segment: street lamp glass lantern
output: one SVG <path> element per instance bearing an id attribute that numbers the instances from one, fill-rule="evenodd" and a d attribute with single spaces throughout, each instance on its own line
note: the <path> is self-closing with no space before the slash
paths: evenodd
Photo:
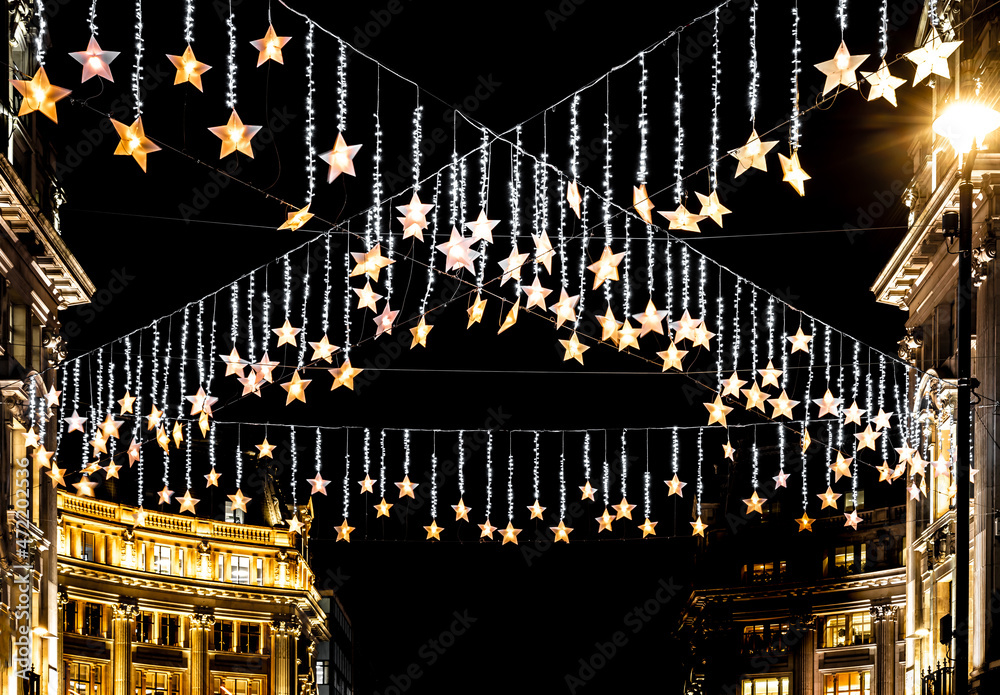
<path id="1" fill-rule="evenodd" d="M 957 153 L 968 154 L 971 150 L 974 143 L 982 144 L 988 134 L 1000 127 L 1000 113 L 991 108 L 978 103 L 956 102 L 949 105 L 941 116 L 936 119 L 933 124 L 933 129 L 935 133 L 948 139 Z"/>

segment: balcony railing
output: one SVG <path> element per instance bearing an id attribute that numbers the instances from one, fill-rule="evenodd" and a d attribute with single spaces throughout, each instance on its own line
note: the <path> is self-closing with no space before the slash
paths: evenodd
<path id="1" fill-rule="evenodd" d="M 921 695 L 954 695 L 953 672 L 953 667 L 947 664 L 943 664 L 939 661 L 938 668 L 932 670 L 929 668 L 924 670 L 921 674 Z"/>

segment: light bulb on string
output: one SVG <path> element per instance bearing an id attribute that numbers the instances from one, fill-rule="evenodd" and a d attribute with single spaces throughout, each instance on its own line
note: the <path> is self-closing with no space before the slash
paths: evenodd
<path id="1" fill-rule="evenodd" d="M 515 466 L 514 465 L 514 459 L 512 443 L 512 434 L 509 434 L 508 457 L 508 475 L 507 484 L 508 520 L 512 520 L 514 515 L 514 502 L 513 483 Z"/>
<path id="2" fill-rule="evenodd" d="M 229 41 L 227 59 L 227 81 L 226 104 L 229 109 L 235 110 L 236 106 L 236 31 L 231 0 L 229 6 L 229 13 L 226 22 Z"/>
<path id="3" fill-rule="evenodd" d="M 411 437 L 409 429 L 404 429 L 403 434 L 404 456 L 403 461 L 404 475 L 408 476 L 411 459 Z M 383 457 L 384 455 L 384 446 L 383 448 Z M 384 430 L 383 432 L 383 438 L 384 436 Z"/>
<path id="4" fill-rule="evenodd" d="M 711 131 L 709 155 L 709 182 L 711 191 L 716 191 L 718 179 L 717 172 L 719 155 L 718 146 L 720 131 L 719 127 L 720 83 L 720 76 L 721 72 L 720 63 L 719 16 L 719 10 L 717 6 L 713 13 L 714 17 L 712 39 L 712 74 L 711 83 L 712 105 Z"/>
<path id="5" fill-rule="evenodd" d="M 346 131 L 347 127 L 347 88 L 348 88 L 346 75 L 347 65 L 347 45 L 343 40 L 338 38 L 339 48 L 339 55 L 337 65 L 337 114 L 336 118 L 338 131 L 342 133 Z"/>
<path id="6" fill-rule="evenodd" d="M 300 284 L 302 288 L 302 309 L 300 329 L 302 339 L 300 342 L 297 366 L 302 366 L 305 362 L 305 355 L 306 349 L 309 344 L 305 338 L 308 328 L 308 305 L 311 283 L 308 279 L 310 276 L 310 268 L 312 259 L 311 242 L 306 244 L 305 253 L 306 266 L 305 269 L 305 276 L 307 279 Z"/>
<path id="7" fill-rule="evenodd" d="M 790 149 L 793 154 L 798 151 L 801 131 L 801 120 L 800 116 L 798 78 L 801 72 L 800 61 L 801 44 L 799 38 L 799 21 L 800 17 L 797 0 L 792 9 L 793 20 L 792 29 L 792 58 L 791 95 L 791 113 L 789 127 L 789 139 Z"/>
<path id="8" fill-rule="evenodd" d="M 135 58 L 131 82 L 134 112 L 137 119 L 142 115 L 142 105 L 140 85 L 142 77 L 142 61 L 144 50 L 142 0 L 136 0 L 135 7 Z M 40 20 L 44 15 L 39 14 L 40 19 L 39 31 L 39 39 L 43 32 L 43 24 Z"/>
<path id="9" fill-rule="evenodd" d="M 435 177 L 435 183 L 433 199 L 433 209 L 435 212 L 433 219 L 433 224 L 429 233 L 429 252 L 430 256 L 427 265 L 428 270 L 425 291 L 420 303 L 419 312 L 421 316 L 427 314 L 427 306 L 434 284 L 436 273 L 434 268 L 436 241 L 436 232 L 439 222 L 440 208 L 439 203 L 441 183 L 441 174 L 439 170 Z"/>
<path id="10" fill-rule="evenodd" d="M 373 164 L 374 172 L 372 180 L 372 187 L 373 203 L 370 209 L 373 234 L 376 243 L 381 240 L 382 230 L 382 183 L 381 168 L 383 137 L 383 132 L 381 127 L 380 112 L 381 96 L 380 91 L 381 69 L 377 67 L 376 76 L 376 106 L 374 114 L 375 138 L 375 150 L 373 158 Z M 387 267 L 386 290 L 386 299 L 391 298 L 392 293 L 394 269 L 391 264 Z M 387 233 L 387 254 L 391 259 L 393 255 L 394 235 Z"/>
<path id="11" fill-rule="evenodd" d="M 315 194 L 315 161 L 317 154 L 314 147 L 315 123 L 315 91 L 314 68 L 314 23 L 307 19 L 306 48 L 306 82 L 307 82 L 305 107 L 306 113 L 305 139 L 306 151 L 306 165 L 305 169 L 307 185 L 306 194 L 306 204 L 311 203 Z"/>
<path id="12" fill-rule="evenodd" d="M 703 428 L 698 428 L 697 433 L 697 474 L 696 488 L 697 496 L 695 501 L 697 518 L 701 518 L 701 502 L 703 495 L 703 474 L 702 470 L 704 457 L 703 452 Z"/>
<path id="13" fill-rule="evenodd" d="M 740 300 L 742 288 L 741 283 L 741 277 L 735 276 L 733 323 L 732 354 L 733 364 L 733 371 L 738 370 L 739 360 L 739 356 L 741 353 L 741 335 L 742 331 L 739 321 Z M 757 368 L 754 363 L 751 368 Z"/>
<path id="14" fill-rule="evenodd" d="M 464 498 L 465 490 L 465 479 L 464 475 L 465 459 L 464 431 L 459 430 L 457 434 L 457 445 L 458 461 L 457 468 L 459 492 L 460 492 L 460 499 Z"/>
<path id="15" fill-rule="evenodd" d="M 250 272 L 249 277 L 247 296 L 247 337 L 248 355 L 251 359 L 256 352 L 254 340 L 254 326 L 253 309 L 255 294 L 255 272 Z M 262 341 L 266 343 L 266 333 L 267 327 L 264 327 L 265 332 Z"/>
<path id="16" fill-rule="evenodd" d="M 344 346 L 343 351 L 345 359 L 349 356 L 351 342 L 350 337 L 350 309 L 351 299 L 354 294 L 349 282 L 345 280 L 343 318 L 344 322 Z M 352 257 L 349 242 L 345 246 L 345 279 L 350 277 L 352 269 Z"/>
<path id="17" fill-rule="evenodd" d="M 748 84 L 749 92 L 750 119 L 752 124 L 755 124 L 758 96 L 759 72 L 757 46 L 757 18 L 758 4 L 757 0 L 752 0 L 749 17 L 750 31 L 750 79 Z M 760 141 L 758 138 L 755 142 L 757 147 L 760 148 Z"/>
<path id="18" fill-rule="evenodd" d="M 682 31 L 677 30 L 677 53 L 675 83 L 674 118 L 675 135 L 674 186 L 674 201 L 677 205 L 681 205 L 683 201 L 683 189 L 684 177 L 683 173 L 684 153 L 684 132 L 682 124 L 682 93 L 681 70 L 682 61 L 680 52 Z"/>
<path id="19" fill-rule="evenodd" d="M 605 76 L 605 93 L 604 145 L 605 151 L 603 186 L 604 199 L 603 204 L 603 220 L 605 236 L 605 245 L 610 247 L 613 240 L 611 208 L 611 202 L 613 198 L 612 183 L 612 141 L 610 107 L 610 76 Z M 605 283 L 604 288 L 606 304 L 611 305 L 611 287 L 609 283 Z"/>
<path id="20" fill-rule="evenodd" d="M 590 432 L 588 431 L 584 434 L 583 453 L 582 457 L 584 470 L 584 477 L 586 481 L 589 481 L 591 475 L 590 452 Z"/>
<path id="21" fill-rule="evenodd" d="M 627 479 L 628 465 L 627 442 L 627 430 L 623 428 L 621 435 L 621 488 L 623 498 L 627 496 Z"/>
<path id="22" fill-rule="evenodd" d="M 603 473 L 602 478 L 605 506 L 610 502 L 610 463 L 607 451 L 608 437 L 607 430 L 604 430 L 603 434 L 604 442 L 604 452 Z"/>
<path id="23" fill-rule="evenodd" d="M 722 270 L 720 266 L 719 270 L 717 296 L 716 309 L 717 332 L 716 339 L 716 367 L 717 389 L 721 392 L 724 387 L 723 380 L 723 374 L 725 350 L 725 340 L 723 339 L 724 325 L 724 297 L 722 285 Z"/>
<path id="24" fill-rule="evenodd" d="M 437 479 L 438 481 L 437 470 L 436 443 L 436 430 L 432 434 L 432 445 L 431 464 L 430 509 L 432 520 L 436 519 L 437 513 Z M 407 429 L 406 433 L 408 436 L 409 432 Z"/>
<path id="25" fill-rule="evenodd" d="M 565 431 L 562 434 L 560 457 L 559 478 L 560 500 L 560 511 L 559 516 L 560 520 L 564 519 L 566 515 L 566 489 L 565 466 Z"/>
<path id="26" fill-rule="evenodd" d="M 492 454 L 493 446 L 493 429 L 487 430 L 486 455 L 486 496 L 485 515 L 486 519 L 490 518 L 492 506 L 492 488 L 493 466 Z"/>
<path id="27" fill-rule="evenodd" d="M 535 430 L 533 440 L 533 491 L 534 497 L 537 501 L 540 497 L 539 486 L 540 445 L 540 433 Z"/>
<path id="28" fill-rule="evenodd" d="M 289 428 L 289 443 L 291 451 L 291 469 L 290 473 L 291 481 L 291 499 L 294 507 L 297 505 L 298 495 L 298 457 L 297 434 L 297 429 L 294 425 Z"/>
<path id="29" fill-rule="evenodd" d="M 349 440 L 350 428 L 344 430 L 344 435 L 345 439 L 344 444 L 345 448 L 344 453 L 344 477 L 342 483 L 343 517 L 346 521 L 349 515 L 350 499 L 349 491 L 350 473 L 350 445 Z M 317 477 L 319 477 L 319 459 L 317 459 Z M 319 438 L 317 438 L 317 449 L 319 446 Z"/>
<path id="30" fill-rule="evenodd" d="M 419 102 L 419 98 L 420 94 L 418 89 L 417 94 L 417 102 L 413 112 L 412 121 L 413 132 L 411 153 L 413 173 L 413 189 L 415 193 L 419 185 L 420 179 L 421 150 L 422 134 L 422 121 L 423 107 Z"/>

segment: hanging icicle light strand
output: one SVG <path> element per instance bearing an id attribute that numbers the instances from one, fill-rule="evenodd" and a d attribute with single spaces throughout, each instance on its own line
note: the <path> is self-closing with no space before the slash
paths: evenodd
<path id="1" fill-rule="evenodd" d="M 683 174 L 684 154 L 684 131 L 682 125 L 682 105 L 681 56 L 680 52 L 682 32 L 677 32 L 677 64 L 675 82 L 674 119 L 675 133 L 675 152 L 674 173 L 675 177 L 674 192 L 674 202 L 679 206 L 683 200 L 683 186 L 684 178 Z"/>
<path id="2" fill-rule="evenodd" d="M 96 20 L 97 4 L 97 0 L 92 0 L 88 17 L 88 24 L 91 35 L 96 36 L 98 35 L 98 29 Z M 192 0 L 186 0 L 186 4 L 189 5 L 194 1 Z M 40 8 L 44 6 L 42 3 L 39 3 Z M 187 28 L 184 36 L 187 38 Z"/>
<path id="3" fill-rule="evenodd" d="M 305 133 L 306 155 L 306 171 L 307 185 L 306 204 L 310 203 L 313 199 L 315 192 L 315 174 L 316 168 L 315 164 L 316 154 L 314 146 L 315 123 L 314 104 L 315 92 L 314 69 L 314 24 L 311 20 L 307 20 L 306 49 L 307 58 L 306 65 L 306 77 L 307 81 L 306 98 L 306 120 Z"/>
<path id="4" fill-rule="evenodd" d="M 412 159 L 413 179 L 414 193 L 417 189 L 420 181 L 421 146 L 422 136 L 422 119 L 423 107 L 419 102 L 419 89 L 417 95 L 417 103 L 414 109 L 412 121 L 413 130 L 413 134 L 411 155 Z"/>
<path id="5" fill-rule="evenodd" d="M 637 174 L 637 180 L 640 185 L 646 183 L 648 150 L 647 143 L 648 128 L 647 111 L 647 86 L 648 72 L 646 67 L 645 52 L 641 52 L 639 56 L 640 79 L 639 86 L 640 99 L 639 126 L 640 147 L 639 152 L 639 166 Z M 574 127 L 576 120 L 574 115 Z"/>
<path id="6" fill-rule="evenodd" d="M 801 44 L 799 38 L 799 15 L 797 0 L 792 9 L 793 22 L 792 26 L 793 44 L 792 55 L 793 53 L 791 83 L 791 109 L 789 139 L 790 148 L 793 153 L 799 148 L 801 129 L 798 80 L 800 72 L 800 60 Z"/>
<path id="7" fill-rule="evenodd" d="M 749 92 L 750 119 L 752 124 L 754 124 L 756 115 L 758 95 L 759 77 L 759 72 L 757 46 L 757 16 L 758 4 L 757 0 L 753 0 L 750 9 L 750 69 Z"/>
<path id="8" fill-rule="evenodd" d="M 140 117 L 142 113 L 142 102 L 141 98 L 140 85 L 142 73 L 142 61 L 144 49 L 143 26 L 142 0 L 136 0 L 135 13 L 135 58 L 131 82 L 132 86 L 133 107 L 136 118 Z M 42 36 L 43 27 L 40 23 L 39 32 L 39 38 Z"/>
<path id="9" fill-rule="evenodd" d="M 720 132 L 719 125 L 720 85 L 721 68 L 720 63 L 719 18 L 719 7 L 714 10 L 711 90 L 712 98 L 712 110 L 709 164 L 710 190 L 717 190 L 718 144 Z"/>
<path id="10" fill-rule="evenodd" d="M 350 481 L 350 457 L 349 434 L 349 430 L 345 430 L 344 473 L 343 484 L 343 517 L 346 521 L 349 515 L 350 501 L 349 487 Z M 319 471 L 317 467 L 317 476 L 319 476 Z"/>
<path id="11" fill-rule="evenodd" d="M 190 44 L 194 42 L 194 0 L 185 0 L 184 31 L 184 38 L 186 43 Z M 93 19 L 94 12 L 92 8 L 91 21 L 93 29 Z M 96 7 L 96 0 L 94 0 L 93 7 Z M 96 28 L 91 32 L 96 34 Z"/>
<path id="12" fill-rule="evenodd" d="M 236 31 L 232 6 L 232 0 L 229 0 L 229 13 L 226 24 L 227 24 L 229 43 L 227 59 L 227 83 L 226 104 L 229 109 L 236 109 Z"/>
<path id="13" fill-rule="evenodd" d="M 347 128 L 347 88 L 348 88 L 346 75 L 347 65 L 347 45 L 342 39 L 338 39 L 339 45 L 339 55 L 337 65 L 337 82 L 338 86 L 337 95 L 337 128 L 342 134 Z"/>
<path id="14" fill-rule="evenodd" d="M 458 462 L 457 467 L 458 479 L 458 483 L 460 498 L 464 497 L 465 489 L 465 478 L 464 474 L 465 458 L 464 431 L 460 430 L 457 434 L 457 446 Z"/>
<path id="15" fill-rule="evenodd" d="M 486 500 L 485 517 L 489 520 L 492 506 L 492 485 L 493 469 L 492 471 L 493 429 L 488 429 L 487 434 L 486 461 Z"/>
<path id="16" fill-rule="evenodd" d="M 540 498 L 539 485 L 540 446 L 540 436 L 539 432 L 535 431 L 533 441 L 533 495 L 536 500 Z"/>
<path id="17" fill-rule="evenodd" d="M 44 0 L 36 0 L 35 5 L 35 10 L 38 22 L 37 35 L 35 39 L 36 56 L 39 66 L 45 67 L 45 48 L 47 29 L 47 24 L 45 14 L 45 4 Z"/>
<path id="18" fill-rule="evenodd" d="M 887 53 L 888 12 L 888 0 L 882 0 L 880 10 L 880 31 L 879 35 L 880 57 L 884 59 Z"/>
<path id="19" fill-rule="evenodd" d="M 841 36 L 843 40 L 847 25 L 847 0 L 838 0 L 837 15 L 841 31 Z"/>

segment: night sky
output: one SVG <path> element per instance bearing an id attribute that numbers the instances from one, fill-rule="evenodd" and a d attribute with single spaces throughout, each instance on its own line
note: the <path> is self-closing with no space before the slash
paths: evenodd
<path id="1" fill-rule="evenodd" d="M 270 125 L 255 141 L 255 158 L 218 160 L 218 140 L 205 129 L 225 122 L 226 2 L 197 2 L 194 49 L 199 60 L 211 64 L 202 94 L 188 85 L 171 86 L 173 72 L 163 55 L 184 50 L 182 3 L 144 3 L 147 81 L 143 119 L 148 135 L 170 147 L 151 156 L 146 176 L 129 157 L 112 156 L 116 139 L 99 129 L 108 112 L 127 122 L 134 14 L 128 3 L 98 3 L 99 40 L 105 50 L 119 50 L 114 84 L 79 83 L 79 66 L 64 54 L 87 45 L 86 3 L 63 4 L 50 20 L 52 41 L 47 68 L 52 82 L 76 90 L 60 107 L 58 128 L 48 128 L 69 202 L 62 209 L 63 236 L 99 290 L 93 304 L 61 314 L 71 358 L 176 310 L 369 207 L 372 195 L 374 112 L 381 113 L 385 195 L 406 192 L 416 89 L 389 70 L 421 84 L 425 136 L 440 128 L 448 142 L 428 146 L 424 175 L 449 163 L 452 105 L 499 133 L 523 122 L 524 148 L 568 170 L 568 96 L 714 6 L 706 2 L 636 5 L 587 0 L 520 3 L 416 2 L 289 3 L 389 68 L 377 70 L 360 55 L 350 57 L 347 142 L 365 145 L 355 161 L 359 174 L 327 184 L 319 161 L 314 223 L 297 233 L 276 232 L 288 208 L 304 204 L 305 22 L 275 1 L 269 8 L 277 33 L 291 36 L 283 64 L 257 68 L 249 43 L 267 30 L 269 3 L 236 0 L 238 110 L 245 123 Z M 478 531 L 449 521 L 452 492 L 441 494 L 446 543 L 422 542 L 426 508 L 382 524 L 351 482 L 355 542 L 334 544 L 332 526 L 341 520 L 338 471 L 328 499 L 314 499 L 318 515 L 310 545 L 320 588 L 337 588 L 355 627 L 355 686 L 358 693 L 497 691 L 516 686 L 528 692 L 605 692 L 614 685 L 662 684 L 674 693 L 683 677 L 685 646 L 674 637 L 696 546 L 687 533 L 690 507 L 662 505 L 657 539 L 595 542 L 601 505 L 574 506 L 577 472 L 568 481 L 574 543 L 550 547 L 549 516 L 558 505 L 559 434 L 546 434 L 543 446 L 545 524 L 527 520 L 530 488 L 519 489 L 516 524 L 523 528 L 520 547 L 477 543 Z M 776 155 L 765 173 L 747 173 L 722 199 L 733 211 L 722 230 L 706 221 L 701 235 L 680 234 L 697 250 L 792 305 L 892 355 L 906 314 L 876 303 L 868 288 L 905 231 L 906 212 L 897 195 L 913 169 L 905 149 L 930 120 L 920 109 L 926 87 L 899 89 L 899 109 L 848 90 L 803 116 L 801 162 L 812 176 L 801 199 L 782 181 Z M 407 350 L 356 392 L 326 392 L 330 377 L 318 371 L 308 406 L 284 408 L 277 393 L 256 402 L 235 401 L 231 381 L 216 391 L 229 406 L 217 419 L 381 428 L 608 430 L 613 444 L 620 430 L 704 422 L 703 408 L 679 396 L 682 377 L 656 378 L 660 369 L 602 348 L 587 353 L 587 367 L 563 362 L 550 324 L 523 314 L 518 326 L 497 337 L 500 309 L 493 303 L 483 324 L 466 332 L 467 286 L 440 295 L 454 302 L 436 313 L 427 350 Z M 673 38 L 649 54 L 649 191 L 658 209 L 671 209 L 674 159 L 673 105 L 677 42 Z M 791 64 L 791 5 L 768 3 L 757 15 L 761 71 L 757 131 L 763 133 L 788 119 Z M 686 27 L 681 40 L 686 174 L 708 163 L 711 19 Z M 747 1 L 732 0 L 732 21 L 722 28 L 721 151 L 741 146 L 749 133 Z M 638 160 L 638 71 L 634 64 L 614 73 L 606 89 L 613 115 L 624 125 L 613 146 L 615 203 L 628 206 Z M 833 57 L 841 33 L 832 1 L 802 7 L 801 107 L 812 107 L 823 76 L 811 64 Z M 336 41 L 316 30 L 316 149 L 329 149 L 336 134 Z M 508 251 L 510 148 L 497 142 L 490 174 L 490 209 L 502 216 L 488 274 Z M 846 42 L 852 52 L 878 53 L 878 3 L 850 3 Z M 889 61 L 911 47 L 917 17 L 905 3 L 890 4 Z M 606 93 L 603 81 L 581 95 L 581 129 L 584 143 L 600 139 Z M 407 287 L 401 315 L 412 316 L 427 279 L 423 265 L 397 263 L 396 288 Z M 331 298 L 331 341 L 343 338 L 343 293 Z M 603 154 L 597 151 L 581 174 L 581 182 L 600 189 Z M 521 434 L 517 450 L 521 480 L 530 477 L 530 435 Z M 469 159 L 469 220 L 475 216 L 479 155 Z M 480 133 L 464 123 L 457 130 L 460 154 L 477 147 Z M 494 489 L 494 525 L 505 515 L 505 477 Z M 428 440 L 415 438 L 413 470 L 426 468 Z M 698 210 L 693 190 L 708 190 L 703 170 L 688 184 L 688 207 Z M 521 216 L 522 252 L 532 223 L 529 195 Z M 440 460 L 453 459 L 454 435 L 438 443 Z M 731 185 L 735 159 L 720 162 L 719 179 Z M 768 136 L 787 155 L 787 125 Z M 496 465 L 506 469 L 506 434 L 500 432 Z M 357 312 L 358 331 L 370 339 L 373 324 Z M 220 328 L 220 353 L 229 351 L 228 320 Z M 472 442 L 468 459 L 481 465 L 482 443 Z M 892 72 L 908 79 L 913 68 L 901 60 Z M 482 499 L 467 500 L 480 524 Z M 646 301 L 643 288 L 632 297 L 634 312 Z M 579 660 L 607 664 L 591 673 Z M 415 245 L 415 257 L 427 259 L 427 245 Z M 329 469 L 343 470 L 331 447 Z M 604 306 L 588 301 L 588 319 Z M 253 185 L 234 183 L 213 166 Z M 566 448 L 578 472 L 577 449 Z M 267 277 L 281 281 L 277 264 Z"/>

